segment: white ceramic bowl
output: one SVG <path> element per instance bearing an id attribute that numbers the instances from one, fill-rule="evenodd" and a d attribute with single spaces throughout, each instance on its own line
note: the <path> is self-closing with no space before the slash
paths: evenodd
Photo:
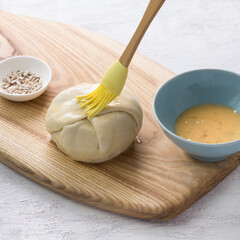
<path id="1" fill-rule="evenodd" d="M 37 91 L 33 93 L 27 94 L 11 94 L 4 91 L 0 88 L 0 95 L 5 98 L 12 101 L 17 101 L 19 102 L 28 101 L 38 97 L 39 96 L 46 90 L 50 82 L 51 78 L 51 70 L 48 64 L 42 60 L 36 57 L 28 56 L 16 56 L 14 57 L 8 58 L 0 62 L 0 86 L 1 86 L 3 78 L 11 72 L 16 72 L 17 70 L 26 71 L 28 70 L 33 73 L 37 75 L 43 82 L 43 86 Z"/>

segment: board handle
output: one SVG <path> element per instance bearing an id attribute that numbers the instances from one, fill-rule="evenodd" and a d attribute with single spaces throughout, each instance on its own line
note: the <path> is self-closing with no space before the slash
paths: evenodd
<path id="1" fill-rule="evenodd" d="M 138 46 L 142 39 L 146 31 L 154 18 L 165 1 L 166 0 L 150 0 L 150 1 L 146 10 L 143 17 L 142 18 L 140 23 L 133 36 L 125 49 L 119 60 L 119 61 L 123 66 L 128 67 L 131 61 L 133 56 L 137 50 Z"/>

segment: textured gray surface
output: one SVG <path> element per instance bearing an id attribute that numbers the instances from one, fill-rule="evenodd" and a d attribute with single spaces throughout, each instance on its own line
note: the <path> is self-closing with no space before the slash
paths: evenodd
<path id="1" fill-rule="evenodd" d="M 158 239 L 167 240 L 174 239 L 221 240 L 225 239 L 240 240 L 240 191 L 239 187 L 240 175 L 240 167 L 236 170 L 213 190 L 175 219 L 163 222 L 152 222 L 134 219 L 92 208 L 64 197 L 44 188 L 22 176 L 0 163 L 0 239 L 4 240 L 27 239 L 25 240 L 46 239 L 66 240 L 93 239 L 105 240 L 112 239 L 132 239 L 153 240 Z M 240 0 L 234 0 L 194 0 L 167 0 L 163 8 L 151 26 L 139 48 L 141 52 L 177 73 L 197 68 L 222 68 L 240 73 L 240 64 L 239 60 L 240 52 Z M 143 13 L 148 1 L 144 0 L 116 0 L 112 1 L 102 0 L 60 0 L 56 1 L 42 0 L 0 0 L 0 9 L 15 13 L 48 19 L 83 27 L 103 34 L 124 43 L 129 40 Z"/>

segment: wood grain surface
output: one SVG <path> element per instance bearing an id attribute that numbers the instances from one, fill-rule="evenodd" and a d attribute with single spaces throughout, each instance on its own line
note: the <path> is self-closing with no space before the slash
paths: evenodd
<path id="1" fill-rule="evenodd" d="M 152 110 L 152 102 L 154 94 L 160 85 L 175 74 L 155 62 L 137 53 L 130 66 L 129 75 L 127 85 L 138 98 L 144 110 L 144 117 L 143 126 L 139 135 L 140 143 L 135 142 L 131 150 L 108 162 L 96 165 L 84 164 L 72 161 L 56 148 L 55 144 L 49 141 L 48 135 L 45 129 L 45 115 L 53 97 L 65 88 L 84 82 L 98 82 L 106 69 L 114 60 L 118 58 L 123 50 L 124 46 L 107 38 L 86 30 L 61 24 L 28 17 L 18 16 L 0 11 L 0 59 L 15 55 L 32 55 L 42 58 L 50 64 L 53 72 L 52 81 L 47 91 L 37 99 L 24 103 L 16 103 L 0 98 L 0 160 L 7 165 L 20 173 L 45 186 L 68 197 L 99 208 L 139 218 L 152 219 L 170 219 L 182 212 L 210 190 L 230 173 L 239 165 L 240 152 L 219 163 L 206 163 L 195 160 L 171 143 L 165 136 L 154 118 Z"/>

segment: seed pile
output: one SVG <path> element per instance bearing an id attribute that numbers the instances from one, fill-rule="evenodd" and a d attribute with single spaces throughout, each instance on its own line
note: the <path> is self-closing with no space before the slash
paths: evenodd
<path id="1" fill-rule="evenodd" d="M 13 94 L 28 94 L 33 93 L 37 91 L 41 88 L 42 88 L 43 84 L 42 80 L 33 73 L 29 71 L 23 71 L 17 70 L 19 71 L 9 73 L 6 77 L 3 78 L 1 88 L 8 93 Z"/>

